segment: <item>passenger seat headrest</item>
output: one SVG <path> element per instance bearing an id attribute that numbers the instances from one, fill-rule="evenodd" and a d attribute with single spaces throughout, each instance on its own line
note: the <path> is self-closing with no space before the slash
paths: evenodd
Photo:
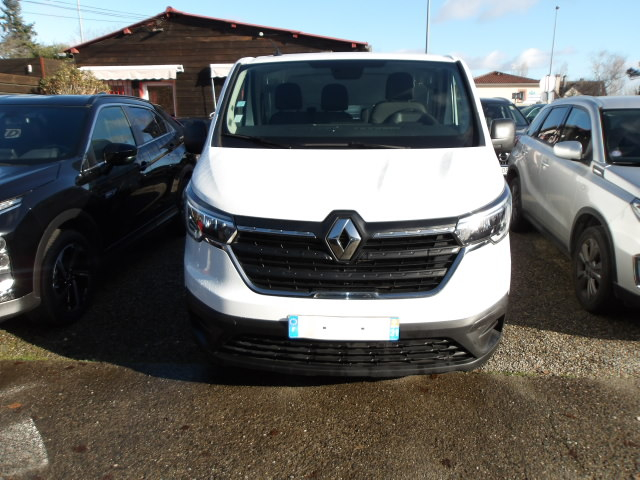
<path id="1" fill-rule="evenodd" d="M 277 85 L 275 92 L 275 107 L 279 110 L 298 110 L 302 108 L 302 93 L 299 85 L 295 83 L 289 82 Z"/>
<path id="2" fill-rule="evenodd" d="M 346 87 L 340 84 L 328 84 L 323 87 L 321 95 L 321 106 L 323 111 L 345 111 L 348 107 L 348 95 Z"/>
<path id="3" fill-rule="evenodd" d="M 389 75 L 386 86 L 386 98 L 388 101 L 409 100 L 413 99 L 414 80 L 410 74 L 405 72 L 396 72 Z"/>

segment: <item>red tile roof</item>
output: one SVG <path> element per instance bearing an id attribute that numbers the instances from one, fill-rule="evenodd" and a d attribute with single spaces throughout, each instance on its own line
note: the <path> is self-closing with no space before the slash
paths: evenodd
<path id="1" fill-rule="evenodd" d="M 539 85 L 539 80 L 529 78 L 496 71 L 494 71 L 474 78 L 476 85 L 499 84 L 532 84 Z"/>

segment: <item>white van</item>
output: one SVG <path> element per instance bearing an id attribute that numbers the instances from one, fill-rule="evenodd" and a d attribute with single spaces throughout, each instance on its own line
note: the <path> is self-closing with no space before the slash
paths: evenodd
<path id="1" fill-rule="evenodd" d="M 509 229 L 511 198 L 493 151 L 512 148 L 515 128 L 511 120 L 494 121 L 490 137 L 470 73 L 461 60 L 440 56 L 360 53 L 327 53 L 248 58 L 238 61 L 227 79 L 216 114 L 186 194 L 185 208 L 188 234 L 185 255 L 185 277 L 188 305 L 196 337 L 217 363 L 296 374 L 367 376 L 387 377 L 474 369 L 483 364 L 497 347 L 504 324 L 510 285 Z"/>

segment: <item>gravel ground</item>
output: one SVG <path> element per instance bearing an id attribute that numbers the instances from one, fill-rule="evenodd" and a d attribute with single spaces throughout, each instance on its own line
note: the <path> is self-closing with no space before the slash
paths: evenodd
<path id="1" fill-rule="evenodd" d="M 184 304 L 182 265 L 183 240 L 176 237 L 131 249 L 106 271 L 91 309 L 80 323 L 63 329 L 39 329 L 18 318 L 0 327 L 0 478 L 20 480 L 101 478 L 114 480 L 136 478 L 197 479 L 225 478 L 304 479 L 464 479 L 468 478 L 553 479 L 614 478 L 640 480 L 640 324 L 638 312 L 622 308 L 605 317 L 586 314 L 576 302 L 569 281 L 569 263 L 552 245 L 536 233 L 511 236 L 513 265 L 511 299 L 503 340 L 495 354 L 483 368 L 469 373 L 414 376 L 383 380 L 300 378 L 211 368 L 191 337 Z"/>
<path id="2" fill-rule="evenodd" d="M 33 326 L 23 318 L 13 319 L 0 325 L 0 359 L 68 359 L 104 361 L 122 365 L 134 363 L 206 363 L 206 359 L 192 341 L 184 306 L 182 267 L 183 238 L 168 237 L 152 245 L 139 245 L 129 250 L 105 272 L 92 307 L 83 320 L 77 324 L 63 329 L 49 329 Z M 640 377 L 640 312 L 622 307 L 607 316 L 591 315 L 581 309 L 574 296 L 570 281 L 570 262 L 547 240 L 535 232 L 524 234 L 512 234 L 512 285 L 508 316 L 503 339 L 496 353 L 480 371 L 513 374 L 554 375 L 580 377 Z"/>

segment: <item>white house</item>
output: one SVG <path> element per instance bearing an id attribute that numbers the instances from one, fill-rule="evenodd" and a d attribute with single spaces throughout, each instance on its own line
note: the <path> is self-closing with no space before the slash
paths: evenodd
<path id="1" fill-rule="evenodd" d="M 500 97 L 505 98 L 513 102 L 517 105 L 528 105 L 538 103 L 542 101 L 541 95 L 542 91 L 539 80 L 529 78 L 496 71 L 494 71 L 474 78 L 476 86 L 481 97 Z"/>

